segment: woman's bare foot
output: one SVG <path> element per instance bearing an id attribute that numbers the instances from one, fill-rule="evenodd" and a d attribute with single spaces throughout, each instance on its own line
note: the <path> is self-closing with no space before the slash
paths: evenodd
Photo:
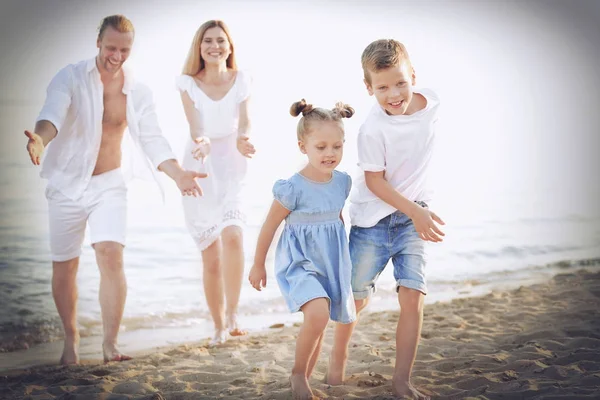
<path id="1" fill-rule="evenodd" d="M 118 362 L 130 360 L 132 359 L 132 357 L 125 355 L 120 352 L 115 344 L 103 343 L 102 347 L 103 349 L 103 354 L 104 362 L 106 363 L 115 361 Z"/>
<path id="2" fill-rule="evenodd" d="M 420 392 L 409 382 L 404 381 L 402 382 L 396 382 L 392 381 L 392 391 L 395 396 L 402 399 L 430 400 L 430 396 L 428 396 Z"/>
<path id="3" fill-rule="evenodd" d="M 315 398 L 304 374 L 292 374 L 289 379 L 290 381 L 292 393 L 292 398 L 295 400 L 311 400 Z"/>
<path id="4" fill-rule="evenodd" d="M 347 356 L 341 357 L 334 357 L 334 355 L 330 355 L 325 380 L 326 383 L 333 386 L 343 385 L 344 381 L 345 372 L 345 368 L 347 360 Z"/>
<path id="5" fill-rule="evenodd" d="M 216 329 L 213 337 L 210 341 L 208 346 L 213 347 L 223 344 L 227 341 L 228 337 L 228 332 L 224 329 Z"/>
<path id="6" fill-rule="evenodd" d="M 229 330 L 229 334 L 232 336 L 242 336 L 247 335 L 248 332 L 239 328 L 237 322 L 237 315 L 236 313 L 232 313 L 227 315 L 226 319 L 227 323 L 227 329 Z"/>
<path id="7" fill-rule="evenodd" d="M 64 346 L 62 355 L 59 361 L 61 365 L 71 365 L 79 363 L 79 346 L 80 338 L 78 333 L 71 337 L 65 337 L 64 342 Z"/>

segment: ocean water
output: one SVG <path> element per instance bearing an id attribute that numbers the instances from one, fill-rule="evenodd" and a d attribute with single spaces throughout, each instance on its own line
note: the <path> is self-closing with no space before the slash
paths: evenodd
<path id="1" fill-rule="evenodd" d="M 426 298 L 427 302 L 444 301 L 459 297 L 481 294 L 496 288 L 509 288 L 546 278 L 560 270 L 585 266 L 598 268 L 600 260 L 600 217 L 593 206 L 579 207 L 567 196 L 560 197 L 557 188 L 567 183 L 541 184 L 525 180 L 521 185 L 503 186 L 482 183 L 474 177 L 464 176 L 459 185 L 446 174 L 439 173 L 437 199 L 432 207 L 447 221 L 445 242 L 430 245 L 427 271 L 430 294 Z M 22 134 L 23 129 L 30 126 L 37 112 L 36 105 L 5 105 L 0 110 L 3 137 L 0 154 L 0 353 L 20 350 L 60 339 L 62 334 L 51 293 L 51 267 L 47 230 L 47 207 L 44 196 L 45 183 L 38 177 L 39 169 L 31 165 L 25 150 L 26 139 Z M 129 189 L 128 244 L 125 250 L 125 264 L 129 290 L 122 327 L 123 332 L 194 330 L 198 340 L 210 335 L 212 325 L 202 290 L 202 271 L 201 258 L 184 225 L 179 195 L 174 185 L 165 178 L 166 202 L 161 202 L 159 193 L 152 183 L 140 181 L 133 182 Z M 257 235 L 272 199 L 270 189 L 275 179 L 288 176 L 301 166 L 302 158 L 292 142 L 280 146 L 257 133 L 257 157 L 251 161 L 245 192 L 248 225 L 245 232 L 246 275 L 251 265 Z M 287 323 L 301 320 L 301 314 L 289 315 L 272 274 L 273 252 L 267 260 L 269 279 L 267 289 L 257 293 L 244 279 L 239 311 L 241 325 L 260 331 L 277 322 Z M 79 321 L 82 337 L 101 336 L 101 324 L 98 297 L 99 276 L 92 249 L 86 239 L 79 269 Z M 382 275 L 369 310 L 393 309 L 397 307 L 392 271 L 388 267 Z M 356 153 L 352 140 L 356 135 L 348 130 L 346 157 L 340 168 L 355 173 Z M 177 152 L 181 152 L 181 141 L 168 136 Z M 269 124 L 258 120 L 258 126 L 269 135 Z"/>

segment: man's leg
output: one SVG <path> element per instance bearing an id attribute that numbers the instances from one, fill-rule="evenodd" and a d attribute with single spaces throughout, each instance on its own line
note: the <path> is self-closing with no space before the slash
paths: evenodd
<path id="1" fill-rule="evenodd" d="M 229 226 L 224 229 L 221 235 L 222 243 L 223 267 L 223 275 L 226 304 L 226 325 L 231 335 L 236 336 L 246 335 L 245 331 L 239 329 L 237 325 L 237 314 L 240 295 L 243 280 L 244 268 L 243 235 L 242 230 L 239 226 Z"/>
<path id="2" fill-rule="evenodd" d="M 62 321 L 64 333 L 64 347 L 60 362 L 62 364 L 75 364 L 79 362 L 79 332 L 77 326 L 77 302 L 78 296 L 76 279 L 79 262 L 79 257 L 67 261 L 59 262 L 53 261 L 52 290 L 53 297 L 59 315 Z"/>
<path id="3" fill-rule="evenodd" d="M 100 273 L 100 283 L 99 298 L 101 309 L 104 335 L 103 344 L 103 354 L 105 362 L 112 361 L 121 361 L 131 359 L 131 357 L 121 354 L 117 347 L 117 339 L 127 294 L 127 286 L 123 266 L 123 244 L 106 241 L 93 244 L 96 254 L 96 258 Z"/>
<path id="4" fill-rule="evenodd" d="M 46 196 L 48 201 L 49 235 L 50 247 L 53 261 L 52 290 L 54 301 L 64 329 L 64 349 L 60 360 L 60 364 L 75 364 L 79 362 L 79 333 L 77 325 L 77 303 L 78 295 L 76 279 L 81 251 L 81 246 L 84 238 L 87 214 L 80 202 L 71 200 L 56 190 L 48 187 L 46 191 Z"/>

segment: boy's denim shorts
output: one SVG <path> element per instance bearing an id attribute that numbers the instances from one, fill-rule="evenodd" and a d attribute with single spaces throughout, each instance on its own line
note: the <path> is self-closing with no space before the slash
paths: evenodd
<path id="1" fill-rule="evenodd" d="M 402 286 L 427 294 L 425 275 L 425 268 L 426 260 L 425 251 L 426 241 L 420 238 L 414 227 L 412 220 L 406 215 L 398 211 L 380 220 L 374 227 L 364 228 L 356 226 L 351 227 L 349 242 L 349 247 L 352 264 L 352 290 L 356 300 L 368 298 L 375 290 L 375 282 L 391 258 L 394 268 L 394 275 L 396 282 L 396 292 Z"/>

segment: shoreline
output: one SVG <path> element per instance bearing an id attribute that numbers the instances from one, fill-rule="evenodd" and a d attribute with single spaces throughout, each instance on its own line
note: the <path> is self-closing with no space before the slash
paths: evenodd
<path id="1" fill-rule="evenodd" d="M 496 291 L 509 291 L 522 286 L 528 286 L 542 283 L 561 273 L 573 271 L 582 268 L 600 268 L 600 258 L 587 258 L 589 259 L 567 260 L 561 261 L 520 271 L 499 272 L 500 282 L 495 282 L 491 276 L 485 279 L 471 279 L 446 285 L 443 291 L 433 291 L 424 298 L 426 307 L 450 302 L 460 299 L 481 297 Z M 203 322 L 187 326 L 148 328 L 129 330 L 122 329 L 119 335 L 119 346 L 123 353 L 137 357 L 150 354 L 158 349 L 193 343 L 208 343 L 213 331 L 210 319 Z M 25 349 L 0 352 L 0 374 L 33 367 L 55 365 L 62 353 L 63 339 L 37 343 Z M 275 312 L 262 315 L 252 314 L 238 314 L 239 325 L 254 335 L 270 334 L 272 325 L 282 325 L 289 327 L 302 322 L 302 313 Z M 384 288 L 378 287 L 379 296 L 374 297 L 365 312 L 370 313 L 393 312 L 398 309 L 394 288 Z M 101 336 L 90 335 L 81 337 L 80 350 L 80 359 L 85 363 L 102 362 L 101 345 Z M 261 320 L 268 315 L 269 323 Z"/>
<path id="2" fill-rule="evenodd" d="M 600 387 L 600 270 L 596 266 L 556 275 L 548 281 L 507 291 L 493 291 L 486 295 L 426 305 L 422 336 L 413 373 L 414 384 L 435 398 L 549 398 L 556 395 L 565 398 L 592 398 Z M 162 346 L 151 352 L 143 351 L 133 361 L 106 364 L 92 360 L 77 366 L 45 366 L 2 372 L 0 397 L 7 395 L 11 398 L 50 399 L 73 395 L 73 399 L 129 398 L 158 399 L 230 398 L 283 399 L 291 395 L 287 380 L 293 361 L 297 326 L 291 325 L 233 340 L 217 348 L 207 348 L 205 340 L 174 346 Z M 394 339 L 397 311 L 364 313 L 352 339 L 345 386 L 333 387 L 322 383 L 327 367 L 327 356 L 332 344 L 333 324 L 328 325 L 322 353 L 310 382 L 316 396 L 324 398 L 392 398 L 390 384 L 395 355 Z"/>

